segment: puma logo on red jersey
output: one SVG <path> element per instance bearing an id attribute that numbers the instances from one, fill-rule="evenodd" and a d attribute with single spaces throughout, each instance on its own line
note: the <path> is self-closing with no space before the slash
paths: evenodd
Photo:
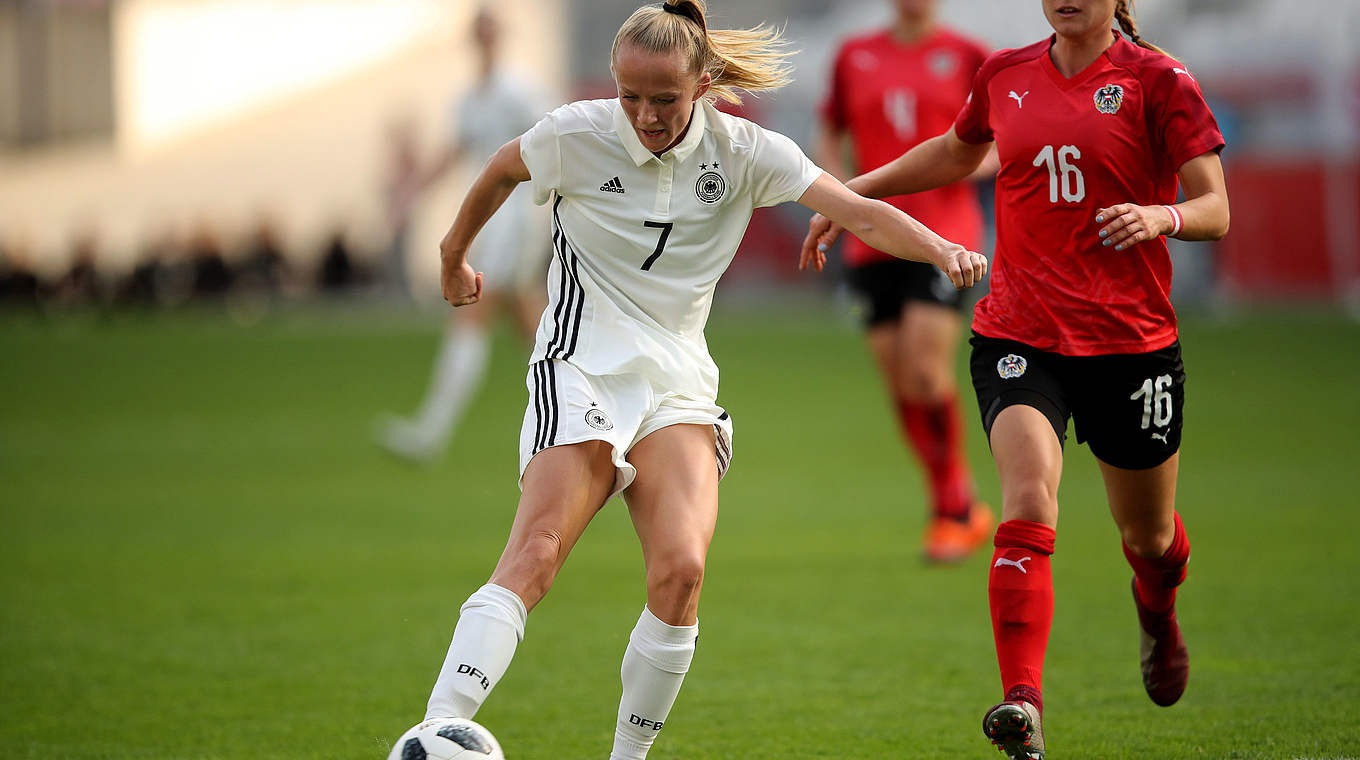
<path id="1" fill-rule="evenodd" d="M 1017 94 L 1013 89 L 1009 93 L 1009 97 L 1016 100 L 1018 104 L 1018 108 L 1023 108 L 1023 99 L 1030 93 L 1027 91 L 1023 94 Z"/>

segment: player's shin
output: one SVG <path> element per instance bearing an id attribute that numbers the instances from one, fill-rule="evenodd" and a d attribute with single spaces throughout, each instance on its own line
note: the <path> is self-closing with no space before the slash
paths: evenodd
<path id="1" fill-rule="evenodd" d="M 508 668 L 518 643 L 523 638 L 527 613 L 523 601 L 511 590 L 492 584 L 486 584 L 473 593 L 461 608 L 460 614 L 446 658 L 427 705 L 426 718 L 443 717 L 472 718 Z"/>
<path id="2" fill-rule="evenodd" d="M 667 718 L 680 689 L 694 653 L 697 639 L 697 624 L 688 626 L 672 626 L 664 623 L 645 607 L 632 633 L 624 655 L 621 670 L 623 693 L 620 703 L 611 760 L 643 760 Z"/>

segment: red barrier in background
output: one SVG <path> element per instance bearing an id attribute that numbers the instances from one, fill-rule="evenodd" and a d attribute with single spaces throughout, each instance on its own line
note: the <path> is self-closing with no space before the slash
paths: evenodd
<path id="1" fill-rule="evenodd" d="M 1343 288 L 1341 280 L 1355 277 L 1360 268 L 1356 255 L 1360 242 L 1354 238 L 1360 211 L 1360 174 L 1354 163 L 1339 170 L 1313 158 L 1286 161 L 1237 156 L 1225 166 L 1232 219 L 1229 235 L 1217 245 L 1220 276 L 1238 295 L 1263 298 L 1333 297 Z M 1329 197 L 1327 169 L 1343 172 L 1338 179 L 1349 198 Z M 1336 218 L 1337 213 L 1349 215 L 1349 219 Z M 1329 178 L 1335 189 L 1338 177 Z M 1346 206 L 1336 208 L 1338 200 Z"/>

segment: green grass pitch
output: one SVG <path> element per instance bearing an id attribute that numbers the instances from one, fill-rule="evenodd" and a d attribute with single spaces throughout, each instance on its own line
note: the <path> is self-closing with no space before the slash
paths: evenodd
<path id="1" fill-rule="evenodd" d="M 499 336 L 490 379 L 447 456 L 428 469 L 385 458 L 370 441 L 375 414 L 413 408 L 426 379 L 438 323 L 332 310 L 281 314 L 244 328 L 211 314 L 33 317 L 0 314 L 0 756 L 9 760 L 338 760 L 376 758 L 420 715 L 463 599 L 487 577 L 514 513 L 517 434 L 525 399 L 522 349 L 507 335 Z M 995 758 L 979 731 L 981 713 L 1000 696 L 986 607 L 986 557 L 941 570 L 918 560 L 924 513 L 919 473 L 905 453 L 856 329 L 820 308 L 716 315 L 709 333 L 736 428 L 734 469 L 721 488 L 722 508 L 701 607 L 701 643 L 684 689 L 651 759 Z M 1127 570 L 1089 451 L 1069 442 L 1055 570 L 1057 609 L 1045 672 L 1050 758 L 1359 758 L 1360 746 L 1360 328 L 1337 315 L 1265 313 L 1229 323 L 1187 317 L 1182 336 L 1189 378 L 1180 501 L 1195 552 L 1180 608 L 1194 669 L 1182 703 L 1158 709 L 1142 694 Z M 546 601 L 535 611 L 513 667 L 477 718 L 494 731 L 512 759 L 605 758 L 612 738 L 620 656 L 643 601 L 640 550 L 617 501 L 595 519 Z M 965 391 L 970 454 L 982 496 L 1000 498 L 969 391 Z"/>

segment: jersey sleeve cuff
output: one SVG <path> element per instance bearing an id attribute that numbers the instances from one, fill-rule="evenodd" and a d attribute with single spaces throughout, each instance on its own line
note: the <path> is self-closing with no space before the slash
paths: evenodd
<path id="1" fill-rule="evenodd" d="M 1225 141 L 1219 136 L 1196 139 L 1188 143 L 1173 156 L 1173 167 L 1177 171 L 1188 161 L 1210 152 L 1220 153 L 1226 145 Z"/>

